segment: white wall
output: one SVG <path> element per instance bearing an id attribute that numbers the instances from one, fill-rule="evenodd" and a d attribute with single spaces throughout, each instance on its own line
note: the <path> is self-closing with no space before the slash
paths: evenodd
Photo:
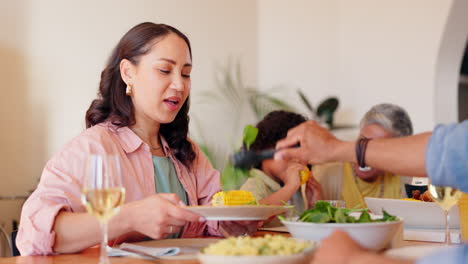
<path id="1" fill-rule="evenodd" d="M 266 0 L 258 0 L 258 56 L 259 60 L 258 67 L 259 85 L 263 90 L 280 85 L 286 88 L 284 94 L 286 98 L 300 107 L 296 91 L 299 88 L 307 93 L 316 108 L 318 102 L 328 95 L 333 94 L 336 86 L 336 76 L 334 72 L 337 63 L 336 20 L 337 4 L 335 0 L 323 1 L 298 0 L 294 1 Z"/>
<path id="2" fill-rule="evenodd" d="M 461 99 L 457 88 L 459 84 L 459 74 L 462 60 L 468 40 L 468 1 L 464 0 L 454 0 L 446 24 L 439 50 L 437 60 L 435 82 L 435 96 L 434 94 L 435 119 L 437 123 L 449 123 L 458 122 L 460 118 L 458 114 L 458 105 Z"/>
<path id="3" fill-rule="evenodd" d="M 37 107 L 30 103 L 27 89 L 29 81 L 26 77 L 26 58 L 24 51 L 26 46 L 27 38 L 25 31 L 27 22 L 23 20 L 26 3 L 18 1 L 3 1 L 0 5 L 0 73 L 1 86 L 0 107 L 0 122 L 1 126 L 0 139 L 0 195 L 4 196 L 18 194 L 23 194 L 33 186 L 36 181 L 26 175 L 32 175 L 36 169 L 42 166 L 33 153 L 37 154 L 42 159 L 42 142 L 44 138 L 41 125 L 35 122 L 40 120 L 41 115 L 36 113 Z M 7 230 L 11 229 L 11 221 L 12 217 L 18 218 L 22 201 L 10 200 L 12 201 L 0 201 L 0 225 L 5 226 Z"/>
<path id="4" fill-rule="evenodd" d="M 229 56 L 242 58 L 247 82 L 255 82 L 257 74 L 256 39 L 257 32 L 256 21 L 256 3 L 249 0 L 224 1 L 210 0 L 194 1 L 174 0 L 170 1 L 154 0 L 141 1 L 110 0 L 102 1 L 40 0 L 2 1 L 0 9 L 0 73 L 2 77 L 2 94 L 0 102 L 2 130 L 1 134 L 0 163 L 1 178 L 0 195 L 23 194 L 34 188 L 46 161 L 65 143 L 84 129 L 84 114 L 97 92 L 100 73 L 111 50 L 125 32 L 138 23 L 148 21 L 167 23 L 176 27 L 187 34 L 192 43 L 194 68 L 192 75 L 192 113 L 200 117 L 207 126 L 216 126 L 206 116 L 214 110 L 197 106 L 197 95 L 203 90 L 214 89 L 214 74 L 216 64 L 223 64 Z M 6 217 L 0 221 L 11 223 L 9 217 L 19 215 L 19 210 L 0 207 L 1 215 Z"/>
<path id="5" fill-rule="evenodd" d="M 398 104 L 407 109 L 413 121 L 416 132 L 432 129 L 435 123 L 434 85 L 436 63 L 439 47 L 452 0 L 376 1 L 370 0 L 296 1 L 292 2 L 259 0 L 259 84 L 267 86 L 281 82 L 292 88 L 300 87 L 305 90 L 316 106 L 326 95 L 338 95 L 341 103 L 337 117 L 337 123 L 358 123 L 359 119 L 372 105 L 383 102 L 390 102 Z"/>

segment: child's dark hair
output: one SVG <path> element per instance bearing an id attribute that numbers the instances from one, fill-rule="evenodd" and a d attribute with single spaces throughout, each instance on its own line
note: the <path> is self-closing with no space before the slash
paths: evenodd
<path id="1" fill-rule="evenodd" d="M 297 113 L 280 110 L 276 111 L 273 111 L 267 114 L 256 126 L 259 131 L 256 139 L 254 143 L 250 146 L 250 150 L 254 150 L 256 151 L 274 148 L 277 142 L 278 141 L 286 137 L 288 130 L 306 121 L 305 117 Z"/>

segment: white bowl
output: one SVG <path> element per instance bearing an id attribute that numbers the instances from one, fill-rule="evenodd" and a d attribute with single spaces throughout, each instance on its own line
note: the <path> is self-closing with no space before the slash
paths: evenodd
<path id="1" fill-rule="evenodd" d="M 302 253 L 298 254 L 283 256 L 279 255 L 271 256 L 226 256 L 216 255 L 198 254 L 198 260 L 203 264 L 240 264 L 238 263 L 247 264 L 302 264 L 309 263 L 311 259 L 312 254 L 312 250 L 309 250 Z"/>
<path id="2" fill-rule="evenodd" d="M 369 209 L 373 212 L 381 212 L 382 209 L 393 215 L 397 215 L 405 219 L 405 226 L 411 228 L 445 228 L 445 219 L 442 208 L 434 202 L 423 202 L 394 199 L 389 199 L 365 197 L 365 201 Z M 459 213 L 458 205 L 454 205 L 449 212 L 449 223 L 451 228 L 460 228 Z"/>
<path id="3" fill-rule="evenodd" d="M 389 246 L 393 239 L 401 239 L 402 235 L 403 220 L 384 222 L 362 223 L 316 223 L 298 222 L 294 220 L 288 221 L 282 221 L 294 238 L 310 240 L 318 242 L 330 235 L 334 231 L 338 229 L 345 231 L 357 242 L 364 247 L 373 250 L 380 250 Z"/>

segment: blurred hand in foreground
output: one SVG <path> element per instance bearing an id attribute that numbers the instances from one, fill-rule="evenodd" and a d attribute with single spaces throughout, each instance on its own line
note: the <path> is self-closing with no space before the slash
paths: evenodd
<path id="1" fill-rule="evenodd" d="M 321 241 L 321 245 L 314 253 L 311 264 L 364 264 L 373 264 L 377 263 L 382 264 L 411 264 L 415 262 L 403 259 L 393 259 L 368 250 L 362 247 L 356 242 L 345 232 L 340 230 L 337 230 L 328 237 Z"/>

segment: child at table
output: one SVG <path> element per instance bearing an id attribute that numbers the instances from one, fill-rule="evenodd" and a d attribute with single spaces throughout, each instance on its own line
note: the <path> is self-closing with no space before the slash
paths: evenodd
<path id="1" fill-rule="evenodd" d="M 306 201 L 302 198 L 300 190 L 301 182 L 300 172 L 308 170 L 307 164 L 295 161 L 284 162 L 270 159 L 265 160 L 258 164 L 249 172 L 251 177 L 242 185 L 241 189 L 252 192 L 255 197 L 260 204 L 277 205 L 282 205 L 288 201 L 295 206 L 296 212 L 302 212 L 305 208 L 305 202 L 309 208 L 321 197 L 321 187 L 313 177 L 309 177 L 306 183 Z M 307 120 L 301 115 L 296 113 L 285 111 L 272 111 L 263 118 L 256 126 L 258 129 L 258 134 L 256 139 L 250 147 L 250 150 L 257 151 L 274 148 L 277 141 L 285 137 L 288 130 Z"/>

